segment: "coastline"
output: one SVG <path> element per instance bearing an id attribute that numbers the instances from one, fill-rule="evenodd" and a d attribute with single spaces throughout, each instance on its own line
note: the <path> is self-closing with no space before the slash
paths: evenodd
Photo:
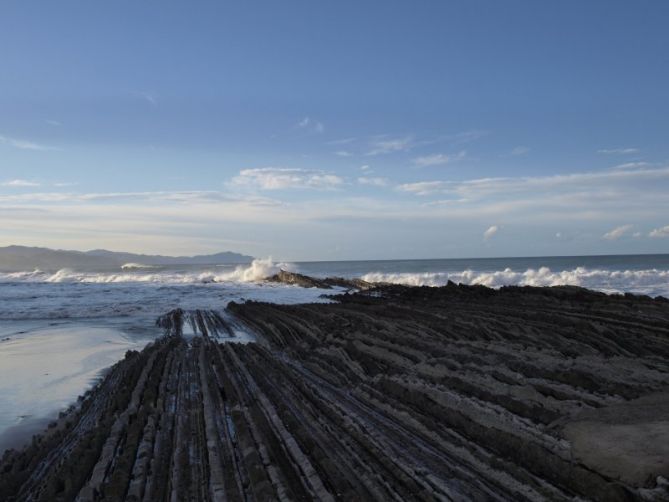
<path id="1" fill-rule="evenodd" d="M 27 320 L 3 322 L 0 346 L 0 455 L 7 447 L 17 447 L 21 444 L 30 442 L 31 435 L 39 432 L 62 411 L 66 410 L 76 398 L 103 378 L 108 368 L 118 361 L 127 350 L 141 348 L 153 337 L 148 333 L 132 333 L 111 319 L 85 320 L 60 319 L 56 320 Z"/>
<path id="2" fill-rule="evenodd" d="M 94 498 L 99 495 L 154 500 L 169 496 L 211 499 L 218 497 L 352 499 L 416 499 L 449 497 L 508 500 L 568 500 L 576 496 L 596 500 L 662 500 L 666 495 L 669 464 L 655 461 L 668 451 L 633 451 L 619 443 L 618 455 L 644 466 L 631 477 L 601 456 L 584 455 L 583 436 L 572 432 L 586 422 L 602 432 L 623 424 L 637 435 L 639 444 L 649 444 L 648 424 L 667 423 L 657 403 L 665 403 L 669 377 L 669 301 L 634 295 L 608 295 L 573 287 L 554 288 L 459 286 L 452 284 L 438 288 L 382 285 L 360 292 L 333 295 L 333 303 L 286 305 L 256 302 L 230 303 L 226 312 L 254 333 L 258 343 L 226 344 L 226 321 L 196 315 L 194 335 L 184 339 L 182 313 L 162 320 L 167 334 L 140 352 L 129 351 L 79 405 L 25 450 L 6 453 L 0 464 L 1 498 L 26 497 Z M 606 412 L 647 399 L 656 403 L 624 424 Z M 652 429 L 655 446 L 662 444 L 669 428 Z M 91 460 L 80 464 L 80 454 Z"/>

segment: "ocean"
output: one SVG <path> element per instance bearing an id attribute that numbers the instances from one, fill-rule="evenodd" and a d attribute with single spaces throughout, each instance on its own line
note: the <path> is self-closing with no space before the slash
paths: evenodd
<path id="1" fill-rule="evenodd" d="M 326 302 L 331 291 L 260 282 L 281 268 L 317 277 L 336 276 L 411 285 L 440 286 L 449 281 L 498 287 L 510 285 L 554 286 L 563 284 L 580 286 L 610 293 L 633 293 L 669 297 L 669 255 L 644 255 L 367 261 L 274 262 L 270 259 L 255 260 L 251 265 L 175 266 L 147 266 L 131 263 L 117 270 L 61 270 L 0 273 L 0 452 L 6 447 L 17 446 L 28 431 L 36 431 L 95 382 L 102 370 L 121 358 L 127 350 L 139 349 L 162 332 L 154 323 L 157 317 L 175 308 L 223 310 L 230 301 L 256 300 L 283 303 Z"/>
<path id="2" fill-rule="evenodd" d="M 457 283 L 480 284 L 491 287 L 511 285 L 553 286 L 566 284 L 580 286 L 611 293 L 631 293 L 669 296 L 669 254 L 656 255 L 639 255 L 414 260 L 362 261 L 274 262 L 270 259 L 259 259 L 248 265 L 178 266 L 145 266 L 141 264 L 128 264 L 117 270 L 78 271 L 70 269 L 0 273 L 0 320 L 41 319 L 76 319 L 111 317 L 153 317 L 175 308 L 222 308 L 231 300 L 241 301 L 248 299 L 289 303 L 320 300 L 321 291 L 260 283 L 262 279 L 276 272 L 281 268 L 317 277 L 336 276 L 411 285 L 440 286 L 450 280 Z"/>

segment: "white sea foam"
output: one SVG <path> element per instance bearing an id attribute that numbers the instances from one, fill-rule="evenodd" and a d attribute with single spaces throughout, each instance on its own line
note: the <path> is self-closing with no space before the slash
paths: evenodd
<path id="1" fill-rule="evenodd" d="M 239 283 L 258 282 L 276 273 L 281 269 L 288 270 L 295 270 L 294 264 L 286 263 L 276 263 L 270 258 L 256 259 L 249 265 L 240 265 L 229 271 L 222 270 L 185 272 L 181 271 L 144 271 L 157 267 L 132 263 L 123 265 L 121 273 L 115 272 L 92 272 L 76 271 L 64 268 L 54 272 L 47 272 L 37 269 L 33 271 L 25 272 L 0 273 L 0 282 L 34 282 L 57 283 L 66 282 L 89 283 L 151 283 L 174 284 L 187 284 L 229 282 Z"/>
<path id="2" fill-rule="evenodd" d="M 619 270 L 579 267 L 562 270 L 553 270 L 547 267 L 518 270 L 508 268 L 492 271 L 468 270 L 441 272 L 369 272 L 361 275 L 362 279 L 372 282 L 383 282 L 419 286 L 441 286 L 450 281 L 463 284 L 482 285 L 495 288 L 507 285 L 549 286 L 572 285 L 612 292 L 640 292 L 650 294 L 669 294 L 669 270 L 661 269 Z M 22 272 L 0 273 L 0 283 L 83 283 L 100 284 L 123 283 L 147 283 L 167 285 L 191 285 L 217 283 L 252 284 L 261 283 L 263 279 L 276 273 L 281 269 L 294 271 L 298 268 L 290 263 L 277 263 L 268 258 L 255 260 L 250 264 L 227 269 L 216 267 L 209 269 L 189 271 L 155 270 L 141 268 L 129 269 L 119 272 L 86 272 L 63 269 L 53 272 L 37 270 Z"/>
<path id="3" fill-rule="evenodd" d="M 157 316 L 177 307 L 188 309 L 221 309 L 230 301 L 258 300 L 279 303 L 292 303 L 328 301 L 320 295 L 336 293 L 336 291 L 268 283 L 261 281 L 281 269 L 296 270 L 295 265 L 264 259 L 242 266 L 215 267 L 197 270 L 154 269 L 140 269 L 117 272 L 83 272 L 64 269 L 55 272 L 35 271 L 0 274 L 0 319 L 46 319 Z M 451 281 L 458 283 L 483 285 L 496 288 L 507 285 L 553 286 L 560 285 L 574 285 L 607 292 L 629 292 L 669 297 L 669 270 L 658 268 L 616 270 L 593 267 L 578 267 L 552 270 L 546 266 L 516 270 L 509 268 L 487 271 L 469 269 L 457 271 L 434 271 L 419 273 L 381 271 L 365 273 L 361 270 L 348 276 L 357 275 L 368 281 L 416 285 L 439 286 Z M 312 269 L 304 271 L 317 275 L 326 273 L 312 265 L 302 265 Z"/>
<path id="4" fill-rule="evenodd" d="M 123 265 L 121 267 L 122 271 L 123 270 L 148 269 L 155 268 L 157 267 L 154 265 L 150 265 L 130 262 Z"/>
<path id="5" fill-rule="evenodd" d="M 221 309 L 231 301 L 257 300 L 278 303 L 329 302 L 320 295 L 336 293 L 337 291 L 263 282 L 262 279 L 277 272 L 280 268 L 289 269 L 295 268 L 291 264 L 275 263 L 270 259 L 255 261 L 247 266 L 231 267 L 227 270 L 218 268 L 214 271 L 131 271 L 120 273 L 108 273 L 80 272 L 64 269 L 51 273 L 38 270 L 27 272 L 0 274 L 0 320 L 90 318 L 117 317 L 146 317 L 151 324 L 155 317 L 175 308 L 192 309 Z"/>
<path id="6" fill-rule="evenodd" d="M 574 285 L 609 292 L 634 292 L 655 295 L 669 295 L 669 270 L 648 269 L 642 270 L 616 270 L 590 269 L 582 267 L 567 270 L 553 271 L 546 266 L 535 269 L 530 268 L 524 271 L 516 271 L 509 268 L 497 271 L 480 271 L 466 270 L 458 272 L 394 273 L 369 272 L 361 278 L 371 282 L 383 282 L 417 286 L 444 286 L 449 280 L 458 283 L 486 286 L 496 288 L 509 285 L 545 286 Z"/>
<path id="7" fill-rule="evenodd" d="M 294 269 L 294 265 L 287 263 L 274 263 L 271 257 L 266 259 L 254 259 L 252 263 L 247 267 L 239 266 L 230 272 L 222 274 L 218 274 L 214 277 L 216 282 L 228 281 L 237 282 L 256 282 L 275 274 L 281 269 L 290 270 Z"/>

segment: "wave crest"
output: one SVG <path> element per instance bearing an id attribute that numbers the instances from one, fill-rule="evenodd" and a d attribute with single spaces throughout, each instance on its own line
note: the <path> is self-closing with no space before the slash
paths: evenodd
<path id="1" fill-rule="evenodd" d="M 257 282 L 277 273 L 282 269 L 288 270 L 294 268 L 293 264 L 283 263 L 274 263 L 271 257 L 264 259 L 254 259 L 252 263 L 247 267 L 239 266 L 232 271 L 224 274 L 220 274 L 216 276 L 216 281 L 245 282 Z"/>
<path id="2" fill-rule="evenodd" d="M 383 282 L 415 286 L 441 286 L 446 284 L 449 280 L 458 283 L 473 285 L 482 285 L 494 288 L 513 285 L 526 286 L 551 286 L 568 285 L 579 286 L 609 292 L 636 292 L 657 295 L 669 292 L 669 271 L 656 269 L 636 270 L 616 270 L 590 269 L 579 267 L 570 270 L 554 271 L 547 267 L 522 271 L 515 271 L 509 268 L 497 271 L 480 271 L 466 270 L 458 272 L 398 273 L 373 272 L 363 275 L 362 279 L 371 282 Z"/>
<path id="3" fill-rule="evenodd" d="M 129 262 L 131 263 L 122 264 L 121 269 L 124 270 L 145 269 L 157 268 L 156 267 L 155 265 L 149 265 L 138 263 Z"/>
<path id="4" fill-rule="evenodd" d="M 0 273 L 0 282 L 92 283 L 147 283 L 180 284 L 214 283 L 223 282 L 258 282 L 276 273 L 282 268 L 288 270 L 296 269 L 293 265 L 288 263 L 274 263 L 271 257 L 264 259 L 256 259 L 247 266 L 241 265 L 230 271 L 176 272 L 142 272 L 142 270 L 153 267 L 142 265 L 138 267 L 126 267 L 126 265 L 139 265 L 137 264 L 125 264 L 122 273 L 80 272 L 64 268 L 54 273 L 37 270 L 29 272 Z"/>
<path id="5" fill-rule="evenodd" d="M 580 267 L 554 271 L 545 266 L 522 271 L 509 269 L 486 271 L 467 270 L 444 272 L 402 273 L 368 272 L 360 278 L 370 282 L 383 282 L 416 286 L 444 286 L 449 280 L 458 283 L 486 286 L 496 288 L 509 285 L 546 286 L 571 285 L 608 292 L 629 292 L 669 296 L 669 270 L 657 269 L 627 270 L 612 270 Z M 120 272 L 84 272 L 62 269 L 54 273 L 38 270 L 8 273 L 0 273 L 0 283 L 17 282 L 64 283 L 147 283 L 165 284 L 248 283 L 259 282 L 281 270 L 296 271 L 297 267 L 289 263 L 276 263 L 271 258 L 256 259 L 250 264 L 227 269 L 202 270 L 189 272 L 145 269 L 127 269 Z"/>

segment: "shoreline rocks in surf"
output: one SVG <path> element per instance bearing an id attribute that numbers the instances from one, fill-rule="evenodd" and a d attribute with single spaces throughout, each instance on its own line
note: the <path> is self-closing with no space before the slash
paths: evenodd
<path id="1" fill-rule="evenodd" d="M 298 273 L 286 271 L 282 269 L 277 273 L 264 279 L 265 282 L 286 284 L 289 285 L 294 285 L 306 288 L 331 289 L 334 287 L 338 287 L 351 289 L 364 290 L 374 287 L 374 284 L 357 278 L 350 279 L 339 277 L 316 278 Z"/>
<path id="2" fill-rule="evenodd" d="M 170 333 L 140 352 L 130 351 L 78 405 L 24 450 L 6 452 L 0 463 L 0 500 L 239 500 L 278 499 L 313 500 L 551 500 L 662 501 L 669 497 L 669 438 L 665 410 L 669 403 L 669 305 L 666 300 L 598 293 L 578 288 L 492 288 L 452 285 L 439 288 L 390 286 L 336 296 L 338 303 L 285 305 L 258 302 L 230 303 L 225 312 L 254 333 L 259 343 L 231 344 L 212 338 L 209 327 L 186 339 L 173 326 L 185 326 L 186 312 L 174 310 L 160 324 Z M 195 311 L 190 314 L 196 324 L 217 325 L 217 319 Z M 614 444 L 619 463 L 606 456 Z M 614 442 L 619 431 L 634 440 Z"/>

